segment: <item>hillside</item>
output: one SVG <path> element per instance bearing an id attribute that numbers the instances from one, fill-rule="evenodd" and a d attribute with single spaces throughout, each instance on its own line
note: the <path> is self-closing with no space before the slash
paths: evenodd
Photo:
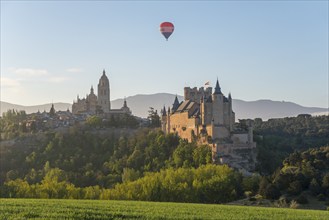
<path id="1" fill-rule="evenodd" d="M 305 107 L 292 102 L 276 101 L 268 100 L 246 101 L 241 100 L 237 99 L 233 99 L 233 109 L 236 114 L 236 119 L 241 119 L 250 118 L 252 119 L 257 118 L 261 118 L 265 120 L 272 118 L 276 118 L 293 117 L 299 114 L 323 114 L 327 113 L 328 115 L 328 110 L 324 108 L 310 107 Z"/>
<path id="2" fill-rule="evenodd" d="M 233 109 L 236 115 L 236 120 L 241 119 L 252 118 L 250 119 L 258 118 L 262 118 L 263 120 L 267 120 L 271 118 L 280 118 L 297 116 L 299 114 L 315 114 L 313 113 L 322 114 L 328 114 L 328 110 L 324 108 L 310 107 L 305 107 L 292 102 L 285 102 L 268 100 L 246 101 L 241 100 L 237 99 L 233 99 Z M 128 106 L 133 110 L 133 114 L 143 117 L 147 117 L 149 106 L 159 110 L 163 108 L 163 105 L 172 107 L 175 96 L 174 94 L 162 93 L 157 94 L 145 95 L 137 95 L 129 97 L 127 99 Z M 121 108 L 123 103 L 123 99 L 119 99 L 112 101 L 113 108 Z M 183 96 L 178 96 L 179 101 L 183 101 Z"/>
<path id="3" fill-rule="evenodd" d="M 285 102 L 268 100 L 246 101 L 235 99 L 233 101 L 233 109 L 236 114 L 236 120 L 248 118 L 254 119 L 255 118 L 261 118 L 266 121 L 270 118 L 280 118 L 296 116 L 299 114 L 328 114 L 328 109 L 324 108 L 310 107 L 305 107 L 292 102 Z M 164 93 L 156 93 L 158 94 L 140 95 L 142 94 L 131 96 L 126 98 L 128 104 L 134 115 L 141 117 L 147 117 L 149 108 L 152 107 L 158 110 L 159 113 L 163 106 L 172 106 L 175 96 L 174 94 Z M 42 105 L 32 106 L 28 106 L 16 105 L 1 101 L 1 115 L 9 109 L 25 110 L 28 113 L 45 110 L 50 111 L 51 103 Z M 55 109 L 58 110 L 66 110 L 71 107 L 71 103 L 54 103 Z M 113 109 L 121 108 L 123 104 L 123 99 L 116 99 L 111 102 Z M 178 96 L 179 101 L 183 100 L 183 96 Z"/>
<path id="4" fill-rule="evenodd" d="M 0 106 L 1 115 L 5 112 L 10 109 L 14 109 L 19 111 L 21 110 L 25 110 L 27 114 L 33 113 L 38 111 L 42 112 L 45 111 L 49 112 L 49 111 L 51 107 L 52 103 L 49 103 L 41 105 L 26 106 L 15 104 L 10 103 L 1 101 Z M 53 103 L 55 107 L 56 111 L 65 111 L 68 109 L 72 110 L 71 109 L 72 104 L 68 103 L 56 102 L 58 103 Z"/>

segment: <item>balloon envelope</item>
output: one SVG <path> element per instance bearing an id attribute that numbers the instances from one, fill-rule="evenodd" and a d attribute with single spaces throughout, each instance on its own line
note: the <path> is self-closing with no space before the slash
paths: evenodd
<path id="1" fill-rule="evenodd" d="M 168 39 L 173 32 L 174 30 L 174 25 L 170 22 L 164 22 L 160 24 L 160 31 L 164 37 L 168 40 Z"/>

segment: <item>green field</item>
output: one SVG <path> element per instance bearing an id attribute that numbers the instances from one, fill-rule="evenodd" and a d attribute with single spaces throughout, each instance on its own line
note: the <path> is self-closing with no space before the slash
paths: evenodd
<path id="1" fill-rule="evenodd" d="M 127 201 L 74 200 L 54 200 L 32 199 L 0 199 L 1 209 L 0 219 L 5 219 L 254 219 L 317 219 L 329 219 L 329 211 L 302 210 L 275 208 L 251 207 L 224 205 L 190 204 L 184 203 L 169 203 L 149 202 Z"/>

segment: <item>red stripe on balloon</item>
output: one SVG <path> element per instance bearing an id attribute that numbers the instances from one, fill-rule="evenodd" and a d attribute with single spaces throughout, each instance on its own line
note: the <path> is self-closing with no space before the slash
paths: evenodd
<path id="1" fill-rule="evenodd" d="M 164 22 L 160 24 L 160 27 L 174 27 L 174 25 L 170 22 Z"/>

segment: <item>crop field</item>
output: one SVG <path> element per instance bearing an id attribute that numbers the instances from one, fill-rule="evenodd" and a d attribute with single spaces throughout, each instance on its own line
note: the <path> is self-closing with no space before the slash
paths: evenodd
<path id="1" fill-rule="evenodd" d="M 144 202 L 134 201 L 115 201 L 93 200 L 65 200 L 23 199 L 0 199 L 0 219 L 254 219 L 308 219 L 329 219 L 329 211 L 304 210 L 288 209 L 252 207 L 225 205 L 195 204 L 177 203 Z"/>

